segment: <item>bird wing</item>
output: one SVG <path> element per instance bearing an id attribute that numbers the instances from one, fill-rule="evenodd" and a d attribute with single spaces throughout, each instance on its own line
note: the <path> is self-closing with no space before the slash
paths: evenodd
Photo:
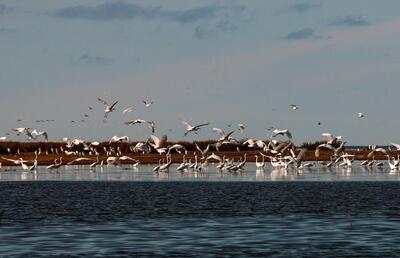
<path id="1" fill-rule="evenodd" d="M 335 151 L 335 149 L 332 145 L 328 144 L 322 144 L 318 146 L 317 149 L 324 148 L 331 149 L 329 150 Z"/>
<path id="2" fill-rule="evenodd" d="M 219 128 L 212 128 L 212 131 L 217 132 L 219 133 L 222 138 L 225 134 L 223 130 Z"/>
<path id="3" fill-rule="evenodd" d="M 111 110 L 112 111 L 117 103 L 119 102 L 117 101 L 116 101 L 109 106 L 109 110 Z"/>
<path id="4" fill-rule="evenodd" d="M 204 123 L 202 124 L 196 125 L 195 128 L 200 128 L 200 127 L 209 125 L 209 123 Z"/>
<path id="5" fill-rule="evenodd" d="M 192 126 L 188 123 L 187 122 L 182 120 L 181 122 L 187 127 L 187 129 L 191 128 Z"/>
<path id="6" fill-rule="evenodd" d="M 211 155 L 207 157 L 207 160 L 212 159 L 218 160 L 220 163 L 222 160 L 222 158 L 214 153 L 211 154 Z"/>
<path id="7" fill-rule="evenodd" d="M 158 145 L 159 147 L 160 139 L 154 135 L 152 135 L 150 136 L 153 141 L 157 147 Z"/>

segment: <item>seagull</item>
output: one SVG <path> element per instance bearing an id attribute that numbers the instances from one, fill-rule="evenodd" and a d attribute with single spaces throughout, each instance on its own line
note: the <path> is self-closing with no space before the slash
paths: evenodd
<path id="1" fill-rule="evenodd" d="M 97 98 L 98 101 L 101 102 L 105 105 L 105 109 L 104 111 L 105 113 L 104 118 L 107 118 L 108 114 L 109 113 L 114 111 L 115 109 L 115 105 L 119 102 L 117 101 L 113 102 L 111 105 L 109 104 L 104 100 L 100 98 Z"/>
<path id="2" fill-rule="evenodd" d="M 149 101 L 143 100 L 142 102 L 144 103 L 145 107 L 149 107 L 155 102 L 153 101 Z"/>
<path id="3" fill-rule="evenodd" d="M 293 104 L 290 105 L 290 106 L 292 110 L 297 110 L 298 108 L 298 106 Z"/>
<path id="4" fill-rule="evenodd" d="M 244 124 L 239 124 L 238 127 L 240 133 L 243 133 L 245 129 L 245 128 Z"/>
<path id="5" fill-rule="evenodd" d="M 132 107 L 129 107 L 125 108 L 122 112 L 123 114 L 132 112 L 134 109 Z"/>
<path id="6" fill-rule="evenodd" d="M 358 112 L 357 115 L 358 118 L 363 118 L 364 116 L 365 115 L 361 112 Z"/>
<path id="7" fill-rule="evenodd" d="M 132 120 L 130 121 L 124 122 L 124 124 L 129 125 L 133 125 L 137 124 L 146 123 L 146 121 L 142 119 L 134 119 L 136 120 Z"/>
<path id="8" fill-rule="evenodd" d="M 186 133 L 185 131 L 184 136 L 187 136 L 188 133 L 193 132 L 196 134 L 197 134 L 197 131 L 200 130 L 201 127 L 209 125 L 209 123 L 205 123 L 194 126 L 193 126 L 188 123 L 184 121 L 180 121 L 186 126 Z"/>

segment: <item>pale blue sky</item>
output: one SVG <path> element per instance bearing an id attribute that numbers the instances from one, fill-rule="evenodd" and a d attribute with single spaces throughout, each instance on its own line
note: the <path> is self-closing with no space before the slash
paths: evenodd
<path id="1" fill-rule="evenodd" d="M 150 134 L 145 126 L 128 127 L 122 122 L 137 118 L 157 121 L 159 134 L 166 133 L 172 140 L 182 140 L 184 128 L 179 119 L 195 123 L 211 122 L 210 126 L 202 129 L 198 135 L 184 138 L 190 140 L 217 138 L 210 128 L 218 127 L 228 130 L 227 124 L 245 123 L 245 134 L 235 133 L 238 138 L 266 138 L 266 127 L 289 128 L 297 142 L 321 140 L 321 132 L 330 132 L 343 136 L 351 144 L 386 144 L 390 141 L 400 142 L 400 137 L 396 106 L 400 91 L 397 83 L 400 79 L 400 14 L 400 1 L 348 0 L 326 1 L 176 1 L 32 1 L 0 1 L 0 72 L 2 132 L 21 126 L 47 130 L 51 140 L 58 140 L 64 136 L 106 140 L 115 135 L 127 135 L 133 140 L 145 139 Z M 120 101 L 115 112 L 110 115 L 107 123 L 102 123 L 103 107 L 95 97 Z M 142 99 L 153 99 L 156 103 L 149 109 L 143 108 Z M 122 116 L 122 108 L 132 105 L 137 111 Z M 86 123 L 70 124 L 71 120 L 80 121 L 85 113 L 91 116 Z M 356 119 L 356 112 L 365 112 L 365 119 Z M 300 108 L 295 112 L 290 110 L 289 104 L 297 104 Z M 56 119 L 50 123 L 35 123 L 42 119 Z"/>

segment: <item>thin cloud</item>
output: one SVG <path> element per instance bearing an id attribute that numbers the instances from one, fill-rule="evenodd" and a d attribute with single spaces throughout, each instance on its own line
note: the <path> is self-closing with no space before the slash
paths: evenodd
<path id="1" fill-rule="evenodd" d="M 321 37 L 315 33 L 313 29 L 309 28 L 305 28 L 300 30 L 288 33 L 287 35 L 282 38 L 282 39 L 289 40 L 297 40 L 312 39 L 316 39 Z"/>
<path id="2" fill-rule="evenodd" d="M 114 59 L 105 57 L 103 56 L 96 55 L 92 55 L 86 53 L 84 54 L 83 54 L 77 59 L 76 63 L 94 64 L 99 65 L 109 65 L 113 63 L 114 63 Z"/>
<path id="3" fill-rule="evenodd" d="M 15 11 L 15 9 L 16 8 L 12 7 L 2 4 L 0 4 L 0 15 L 7 14 Z"/>
<path id="4" fill-rule="evenodd" d="M 328 23 L 328 25 L 333 26 L 367 26 L 370 24 L 369 23 L 363 16 L 359 15 L 348 15 L 346 16 L 339 16 L 331 19 Z"/>
<path id="5" fill-rule="evenodd" d="M 136 4 L 119 2 L 117 3 L 107 3 L 92 7 L 86 6 L 76 6 L 63 8 L 56 11 L 52 16 L 68 19 L 81 19 L 105 21 L 142 19 L 149 20 L 161 19 L 174 21 L 180 23 L 192 23 L 204 19 L 208 19 L 216 17 L 218 12 L 227 7 L 216 5 L 210 5 L 183 10 L 166 10 L 161 7 L 148 7 Z"/>
<path id="6" fill-rule="evenodd" d="M 322 2 L 315 3 L 305 2 L 303 3 L 298 3 L 291 5 L 280 11 L 279 12 L 279 13 L 284 12 L 294 12 L 300 14 L 302 14 L 311 10 L 314 9 L 320 8 L 322 6 Z"/>

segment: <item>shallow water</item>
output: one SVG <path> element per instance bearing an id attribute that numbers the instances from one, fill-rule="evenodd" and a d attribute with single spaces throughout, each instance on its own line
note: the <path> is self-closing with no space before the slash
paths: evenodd
<path id="1" fill-rule="evenodd" d="M 155 165 L 142 165 L 136 168 L 125 164 L 123 167 L 107 166 L 102 167 L 98 166 L 95 170 L 91 169 L 87 166 L 66 166 L 62 167 L 57 171 L 48 170 L 44 167 L 39 167 L 36 174 L 23 170 L 19 167 L 9 167 L 0 169 L 0 181 L 19 181 L 60 180 L 62 181 L 69 180 L 122 181 L 400 181 L 400 171 L 390 171 L 387 166 L 381 168 L 373 167 L 372 168 L 359 166 L 359 162 L 355 162 L 352 168 L 338 168 L 340 167 L 328 168 L 316 167 L 307 169 L 297 170 L 290 168 L 286 170 L 282 169 L 274 169 L 268 164 L 264 170 L 256 169 L 255 163 L 250 163 L 246 164 L 245 169 L 239 172 L 221 172 L 216 169 L 214 165 L 210 165 L 207 169 L 201 172 L 190 171 L 180 172 L 176 170 L 178 164 L 173 164 L 167 172 L 154 173 L 152 170 Z"/>
<path id="2" fill-rule="evenodd" d="M 254 171 L 254 164 L 249 164 L 245 172 L 236 174 L 226 173 L 220 174 L 211 168 L 201 175 L 191 172 L 180 174 L 172 168 L 169 173 L 154 174 L 151 170 L 152 166 L 143 166 L 136 170 L 119 168 L 97 169 L 95 173 L 84 167 L 70 167 L 51 173 L 41 168 L 36 175 L 20 171 L 1 171 L 0 192 L 0 256 L 110 256 L 177 256 L 236 256 L 307 257 L 336 257 L 341 256 L 396 257 L 400 256 L 400 173 L 383 170 L 363 171 L 357 166 L 350 171 L 314 169 L 299 174 L 294 171 Z"/>

